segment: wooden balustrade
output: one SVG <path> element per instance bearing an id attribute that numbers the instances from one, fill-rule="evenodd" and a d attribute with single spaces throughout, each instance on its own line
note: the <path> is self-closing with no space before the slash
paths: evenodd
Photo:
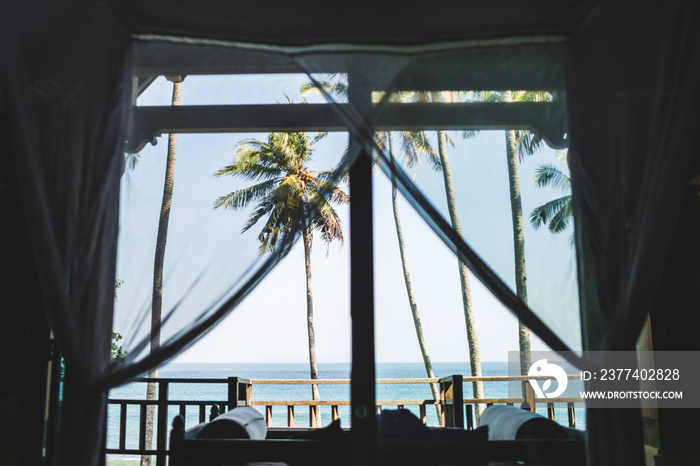
<path id="1" fill-rule="evenodd" d="M 108 404 L 119 406 L 119 432 L 118 447 L 104 450 L 109 454 L 140 455 L 156 455 L 156 466 L 165 466 L 168 453 L 166 444 L 168 424 L 168 407 L 177 406 L 180 415 L 186 419 L 187 407 L 197 407 L 197 423 L 204 423 L 207 419 L 207 408 L 210 408 L 209 421 L 227 410 L 242 406 L 262 406 L 268 427 L 273 427 L 273 409 L 283 409 L 286 414 L 286 428 L 315 428 L 316 410 L 329 406 L 332 420 L 339 419 L 339 406 L 350 406 L 350 400 L 252 400 L 252 389 L 254 385 L 350 385 L 350 379 L 249 380 L 237 377 L 226 379 L 184 379 L 162 378 L 155 379 L 141 378 L 134 382 L 158 382 L 158 398 L 154 400 L 110 399 Z M 377 413 L 387 406 L 395 406 L 399 409 L 404 409 L 408 406 L 417 406 L 422 423 L 427 423 L 427 405 L 439 406 L 441 415 L 439 421 L 442 426 L 474 429 L 474 407 L 478 404 L 500 404 L 517 405 L 534 412 L 537 403 L 546 403 L 548 418 L 555 420 L 554 403 L 567 403 L 568 427 L 576 427 L 574 403 L 585 401 L 579 398 L 536 398 L 529 384 L 524 384 L 526 388 L 525 398 L 500 398 L 468 399 L 463 397 L 463 383 L 478 380 L 489 382 L 500 382 L 528 380 L 529 376 L 499 376 L 467 377 L 454 375 L 443 378 L 377 379 L 376 384 L 421 384 L 438 383 L 440 387 L 440 400 L 422 399 L 377 400 Z M 170 384 L 193 384 L 226 384 L 228 397 L 224 400 L 169 400 Z M 126 448 L 128 406 L 138 407 L 139 417 L 138 448 Z M 155 447 L 145 448 L 146 412 L 149 405 L 156 406 L 157 416 Z M 295 421 L 295 409 L 299 406 L 309 406 L 309 427 L 299 427 Z M 549 377 L 535 377 L 543 380 Z M 579 376 L 568 376 L 573 379 Z"/>

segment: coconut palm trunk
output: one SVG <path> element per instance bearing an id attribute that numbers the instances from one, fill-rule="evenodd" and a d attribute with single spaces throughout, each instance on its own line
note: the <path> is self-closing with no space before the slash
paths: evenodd
<path id="1" fill-rule="evenodd" d="M 165 253 L 174 182 L 174 174 L 177 146 L 177 134 L 170 133 L 168 140 L 166 170 L 161 208 L 159 219 L 154 265 L 154 271 L 152 301 L 150 349 L 152 353 L 160 347 L 163 286 L 163 274 Z M 147 449 L 152 448 L 154 427 L 155 405 L 148 405 L 146 411 L 146 421 L 145 444 Z M 182 77 L 171 77 L 167 79 L 173 82 L 173 88 L 171 106 L 180 106 L 180 98 Z M 157 400 L 157 383 L 148 383 L 146 400 Z M 151 457 L 143 455 L 141 459 L 141 466 L 151 466 Z M 148 373 L 148 378 L 156 378 L 158 374 L 157 367 Z"/>
<path id="2" fill-rule="evenodd" d="M 318 379 L 318 371 L 316 355 L 314 327 L 313 312 L 312 282 L 311 259 L 311 253 L 312 233 L 309 228 L 304 228 L 303 237 L 305 259 L 306 281 L 307 322 L 308 342 L 309 352 L 310 374 L 311 379 Z M 320 396 L 319 389 L 317 384 L 312 384 L 312 399 L 316 401 L 320 400 Z M 317 406 L 313 412 L 315 413 L 314 425 L 321 426 L 320 406 Z"/>
<path id="3" fill-rule="evenodd" d="M 524 228 L 519 178 L 517 140 L 515 130 L 506 130 L 506 147 L 508 167 L 514 246 L 516 294 L 524 304 L 527 304 Z M 530 367 L 530 331 L 519 319 L 518 324 L 520 363 L 521 374 L 527 374 Z M 504 91 L 502 98 L 503 102 L 513 102 L 512 91 Z"/>
<path id="4" fill-rule="evenodd" d="M 424 364 L 427 376 L 430 378 L 435 378 L 430 359 L 428 353 L 416 300 L 413 289 L 407 262 L 404 239 L 400 219 L 398 208 L 398 191 L 395 177 L 392 173 L 391 179 L 392 185 L 392 206 L 399 247 L 400 256 L 405 285 L 414 323 L 415 330 Z M 391 133 L 386 133 L 387 145 L 389 149 L 389 153 L 392 165 L 395 163 L 392 137 Z M 434 399 L 438 401 L 440 396 L 437 383 L 433 383 L 429 385 Z M 441 412 L 440 405 L 436 405 L 436 413 L 439 421 L 441 418 Z"/>
<path id="5" fill-rule="evenodd" d="M 462 261 L 458 261 L 459 274 L 462 293 L 462 300 L 465 318 L 470 361 L 470 367 L 472 376 L 478 377 L 482 376 L 479 348 L 474 311 L 471 297 L 469 276 L 467 266 Z M 456 233 L 462 236 L 461 226 L 458 214 L 453 180 L 447 150 L 447 132 L 440 130 L 438 134 L 438 153 L 440 158 L 445 187 L 448 209 L 452 226 Z M 476 380 L 473 384 L 473 393 L 475 398 L 484 398 L 483 382 Z M 476 415 L 477 423 L 484 408 L 483 404 L 476 404 Z M 452 102 L 452 92 L 444 92 L 443 97 L 444 102 Z M 434 101 L 439 101 L 439 96 L 434 96 Z"/>

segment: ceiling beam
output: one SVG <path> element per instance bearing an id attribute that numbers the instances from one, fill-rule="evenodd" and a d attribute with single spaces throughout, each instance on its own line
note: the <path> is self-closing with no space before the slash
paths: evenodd
<path id="1" fill-rule="evenodd" d="M 384 91 L 390 82 L 390 89 L 419 91 L 434 90 L 562 90 L 565 85 L 563 67 L 565 50 L 563 43 L 554 43 L 462 48 L 411 53 L 377 53 L 345 52 L 287 53 L 235 47 L 151 41 L 136 43 L 134 49 L 134 75 L 140 77 L 166 75 L 224 75 L 281 73 L 296 74 L 316 73 L 321 74 L 344 73 L 370 68 L 367 75 L 372 81 L 368 83 L 371 90 Z"/>
<path id="2" fill-rule="evenodd" d="M 134 107 L 127 145 L 127 152 L 139 151 L 148 142 L 153 142 L 158 135 L 169 133 L 222 133 L 347 131 L 346 117 L 352 110 L 348 104 L 271 104 L 267 105 L 226 105 L 173 107 L 169 106 Z M 372 124 L 375 131 L 413 130 L 451 130 L 526 129 L 548 135 L 549 139 L 562 138 L 566 130 L 565 107 L 559 102 L 519 102 L 515 103 L 415 103 L 405 104 L 391 103 L 376 108 Z"/>

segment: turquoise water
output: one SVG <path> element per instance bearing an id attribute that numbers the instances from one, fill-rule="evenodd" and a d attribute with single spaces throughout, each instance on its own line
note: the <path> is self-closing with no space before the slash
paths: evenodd
<path id="1" fill-rule="evenodd" d="M 192 379 L 205 378 L 226 378 L 232 376 L 254 379 L 309 379 L 308 363 L 263 364 L 218 364 L 172 363 L 159 369 L 159 377 Z M 201 400 L 225 402 L 227 398 L 227 384 L 170 384 L 170 400 Z M 252 400 L 311 400 L 311 387 L 308 385 L 253 385 Z M 376 400 L 421 399 L 433 399 L 428 384 L 377 384 Z M 377 378 L 417 378 L 426 377 L 423 363 L 377 363 Z M 350 379 L 350 365 L 346 363 L 321 363 L 319 367 L 319 377 L 323 379 Z M 133 383 L 112 390 L 109 395 L 113 399 L 146 399 L 146 383 Z M 110 404 L 108 414 L 107 448 L 118 448 L 119 432 L 119 406 Z M 130 406 L 127 413 L 126 448 L 137 448 L 138 434 L 139 410 L 137 406 Z M 350 400 L 350 385 L 319 385 L 321 400 Z M 468 363 L 434 363 L 433 367 L 436 377 L 457 375 L 470 376 Z M 508 398 L 508 384 L 504 382 L 484 382 L 485 398 Z M 483 376 L 508 375 L 508 362 L 483 362 L 482 368 Z M 277 406 L 272 408 L 273 426 L 287 426 L 286 406 Z M 309 408 L 300 406 L 295 408 L 295 426 L 309 426 Z M 199 412 L 197 407 L 189 407 L 186 414 L 186 429 L 198 424 Z M 565 404 L 557 404 L 555 408 L 555 421 L 567 426 L 568 421 Z M 582 403 L 576 403 L 576 427 L 582 430 L 585 426 L 584 408 Z M 350 412 L 348 406 L 339 406 L 339 416 L 344 427 L 350 426 Z M 321 413 L 323 426 L 331 422 L 331 406 L 322 406 Z M 437 425 L 436 411 L 429 406 L 426 411 L 428 425 Z M 168 426 L 179 412 L 179 407 L 171 406 L 168 413 Z M 472 383 L 464 383 L 464 398 L 472 398 Z M 537 411 L 546 417 L 546 405 L 538 403 Z M 418 416 L 419 406 L 405 406 Z M 264 412 L 264 407 L 256 406 L 259 411 Z M 396 409 L 394 405 L 384 409 Z"/>

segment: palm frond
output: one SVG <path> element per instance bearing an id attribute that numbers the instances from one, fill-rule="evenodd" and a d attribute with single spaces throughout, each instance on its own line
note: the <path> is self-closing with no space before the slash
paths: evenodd
<path id="1" fill-rule="evenodd" d="M 125 156 L 125 166 L 130 170 L 132 170 L 136 168 L 140 161 L 142 156 L 140 152 L 135 152 L 137 153 L 127 153 Z"/>
<path id="2" fill-rule="evenodd" d="M 525 157 L 532 155 L 543 147 L 544 147 L 544 141 L 540 135 L 526 130 L 516 130 L 515 132 L 516 144 L 518 148 L 519 160 L 522 162 Z"/>
<path id="3" fill-rule="evenodd" d="M 549 102 L 553 100 L 553 97 L 551 93 L 547 91 L 527 91 L 519 90 L 517 91 L 512 91 L 513 102 Z"/>
<path id="4" fill-rule="evenodd" d="M 464 98 L 465 102 L 501 102 L 501 97 L 500 93 L 495 91 L 481 90 L 476 90 L 474 91 L 469 91 L 464 94 Z"/>
<path id="5" fill-rule="evenodd" d="M 238 144 L 234 157 L 233 163 L 224 167 L 216 172 L 213 176 L 218 177 L 229 175 L 236 176 L 251 180 L 270 179 L 275 177 L 288 169 L 288 162 L 282 154 L 269 144 L 253 139 L 247 139 Z"/>
<path id="6" fill-rule="evenodd" d="M 549 186 L 560 189 L 561 191 L 566 192 L 571 189 L 571 182 L 570 178 L 554 165 L 550 163 L 545 163 L 538 166 L 535 171 L 534 182 L 536 186 L 541 188 Z"/>
<path id="7" fill-rule="evenodd" d="M 556 150 L 557 158 L 562 162 L 568 167 L 568 158 L 567 154 L 564 153 Z"/>
<path id="8" fill-rule="evenodd" d="M 548 202 L 534 209 L 533 210 L 530 215 L 530 221 L 533 228 L 538 229 L 540 226 L 545 225 L 561 210 L 565 208 L 566 204 L 570 202 L 571 195 L 568 195 Z"/>
<path id="9" fill-rule="evenodd" d="M 214 206 L 215 209 L 235 209 L 245 207 L 251 202 L 264 197 L 270 193 L 278 181 L 273 179 L 245 188 L 230 193 L 217 199 Z"/>
<path id="10" fill-rule="evenodd" d="M 340 218 L 333 207 L 329 202 L 318 202 L 309 213 L 309 221 L 312 228 L 320 232 L 322 240 L 327 243 L 337 240 L 343 243 L 344 239 Z"/>
<path id="11" fill-rule="evenodd" d="M 391 133 L 387 131 L 381 131 L 376 133 L 375 134 L 374 139 L 375 143 L 379 150 L 383 153 L 387 153 L 388 151 L 389 138 Z"/>
<path id="12" fill-rule="evenodd" d="M 300 193 L 298 182 L 289 177 L 274 190 L 270 194 L 261 204 L 259 210 L 265 211 L 269 216 L 257 239 L 261 242 L 261 252 L 274 250 L 279 242 L 286 236 L 298 229 L 301 216 L 302 206 Z M 251 217 L 245 227 L 250 228 L 254 219 Z M 255 223 L 262 217 L 256 215 Z"/>
<path id="13" fill-rule="evenodd" d="M 307 186 L 309 198 L 308 203 L 315 207 L 323 203 L 330 202 L 337 204 L 347 204 L 350 200 L 349 196 L 337 186 L 319 179 L 315 179 L 312 183 Z"/>
<path id="14" fill-rule="evenodd" d="M 259 204 L 257 209 L 252 212 L 246 223 L 240 232 L 244 233 L 254 226 L 261 218 L 271 212 L 271 211 L 274 206 L 275 205 L 269 202 L 262 201 Z"/>
<path id="15" fill-rule="evenodd" d="M 302 95 L 307 94 L 315 94 L 317 95 L 325 93 L 332 96 L 341 97 L 347 99 L 348 95 L 348 86 L 343 78 L 338 78 L 338 74 L 331 74 L 327 80 L 317 79 L 303 84 L 300 89 Z M 338 80 L 334 82 L 335 78 Z"/>
<path id="16" fill-rule="evenodd" d="M 338 167 L 334 169 L 330 170 L 320 171 L 312 171 L 313 177 L 328 183 L 336 184 L 343 183 L 347 183 L 349 180 L 349 174 L 347 168 L 344 164 L 340 163 Z"/>
<path id="17" fill-rule="evenodd" d="M 409 168 L 418 163 L 421 157 L 426 159 L 432 165 L 434 169 L 439 169 L 441 166 L 439 157 L 433 148 L 427 135 L 424 131 L 400 131 L 400 137 L 402 154 Z"/>
<path id="18" fill-rule="evenodd" d="M 568 226 L 572 217 L 571 204 L 569 195 L 567 201 L 562 208 L 558 210 L 556 214 L 552 217 L 548 225 L 548 229 L 553 233 L 560 233 L 565 230 Z"/>

